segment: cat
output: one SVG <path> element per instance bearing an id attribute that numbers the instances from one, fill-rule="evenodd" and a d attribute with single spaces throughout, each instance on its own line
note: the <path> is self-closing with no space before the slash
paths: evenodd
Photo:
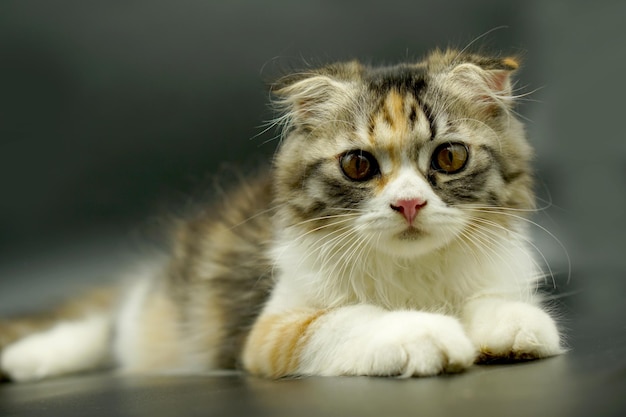
<path id="1" fill-rule="evenodd" d="M 283 76 L 271 86 L 282 132 L 271 170 L 238 186 L 221 201 L 179 221 L 173 234 L 171 251 L 166 260 L 136 274 L 135 279 L 125 287 L 77 299 L 54 314 L 3 321 L 0 325 L 1 371 L 13 381 L 28 381 L 113 365 L 123 372 L 199 372 L 232 367 L 265 377 L 362 375 L 408 377 L 464 371 L 478 361 L 545 358 L 565 352 L 557 324 L 542 304 L 537 288 L 541 273 L 529 240 L 526 217 L 534 208 L 531 148 L 514 110 L 515 102 L 511 79 L 520 64 L 518 58 L 482 55 L 450 49 L 433 51 L 421 61 L 376 67 L 354 61 L 332 64 Z"/>

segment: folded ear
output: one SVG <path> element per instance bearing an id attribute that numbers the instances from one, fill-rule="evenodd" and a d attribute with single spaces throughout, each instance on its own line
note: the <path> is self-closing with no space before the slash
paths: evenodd
<path id="1" fill-rule="evenodd" d="M 519 66 L 518 62 L 515 58 L 493 59 L 484 59 L 476 58 L 469 62 L 464 62 L 453 67 L 448 76 L 448 81 L 454 89 L 456 93 L 475 104 L 485 112 L 492 113 L 503 108 L 507 109 L 513 106 L 514 100 L 511 84 L 511 77 L 513 73 Z"/>
<path id="2" fill-rule="evenodd" d="M 274 102 L 284 114 L 283 121 L 290 126 L 295 125 L 313 127 L 319 126 L 336 120 L 340 112 L 348 108 L 347 104 L 353 99 L 355 88 L 355 78 L 350 78 L 357 69 L 358 63 L 337 64 L 308 72 L 295 73 L 282 78 L 272 85 L 272 92 L 276 97 Z"/>

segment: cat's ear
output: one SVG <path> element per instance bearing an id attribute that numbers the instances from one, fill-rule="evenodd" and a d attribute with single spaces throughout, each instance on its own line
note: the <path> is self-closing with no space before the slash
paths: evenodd
<path id="1" fill-rule="evenodd" d="M 348 72 L 355 69 L 351 66 L 357 63 L 348 63 L 311 71 L 297 73 L 281 78 L 271 86 L 271 90 L 275 97 L 274 102 L 283 113 L 286 121 L 290 124 L 317 126 L 336 119 L 338 112 L 347 109 L 347 105 L 354 96 L 355 86 L 355 81 Z"/>
<path id="2" fill-rule="evenodd" d="M 469 62 L 464 62 L 452 67 L 448 75 L 448 81 L 454 88 L 456 92 L 478 107 L 477 108 L 487 113 L 491 113 L 503 108 L 507 109 L 513 107 L 515 98 L 513 94 L 511 78 L 513 74 L 519 67 L 518 59 L 509 57 L 501 59 L 475 59 Z"/>

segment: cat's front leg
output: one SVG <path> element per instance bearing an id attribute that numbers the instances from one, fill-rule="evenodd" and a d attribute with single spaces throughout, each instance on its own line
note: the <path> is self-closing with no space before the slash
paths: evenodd
<path id="1" fill-rule="evenodd" d="M 352 375 L 400 376 L 406 377 L 435 375 L 444 372 L 458 372 L 472 365 L 476 356 L 476 351 L 457 319 L 443 315 L 412 311 L 388 311 L 369 305 L 357 305 L 329 310 L 297 310 L 263 315 L 258 319 L 249 336 L 243 354 L 244 367 L 254 374 L 272 377 L 304 375 L 323 375 L 327 376 Z"/>
<path id="2" fill-rule="evenodd" d="M 479 361 L 485 362 L 495 360 L 525 360 L 542 358 L 556 355 L 564 352 L 561 343 L 558 329 L 553 319 L 547 313 L 537 306 L 523 302 L 487 297 L 473 300 L 465 306 L 462 316 L 462 321 L 468 335 L 480 352 Z"/>

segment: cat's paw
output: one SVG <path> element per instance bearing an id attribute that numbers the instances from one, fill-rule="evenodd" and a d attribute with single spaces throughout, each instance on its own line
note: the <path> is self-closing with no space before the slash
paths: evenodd
<path id="1" fill-rule="evenodd" d="M 536 306 L 519 302 L 501 302 L 476 308 L 466 327 L 469 336 L 480 351 L 479 362 L 518 360 L 529 360 L 552 356 L 565 352 L 561 345 L 559 332 L 553 319 L 545 312 Z"/>
<path id="2" fill-rule="evenodd" d="M 5 347 L 0 354 L 0 372 L 16 382 L 31 381 L 95 368 L 103 364 L 107 360 L 109 324 L 107 316 L 93 316 L 77 322 L 60 323 L 46 331 L 29 335 Z"/>
<path id="3" fill-rule="evenodd" d="M 456 319 L 447 316 L 415 312 L 391 312 L 379 320 L 376 332 L 367 344 L 362 347 L 362 363 L 358 365 L 368 375 L 391 375 L 404 377 L 419 376 L 429 376 L 447 372 L 459 372 L 471 366 L 476 356 L 475 348 Z"/>
<path id="4" fill-rule="evenodd" d="M 409 328 L 405 327 L 406 323 L 411 323 L 413 317 L 404 317 L 400 314 L 389 316 L 390 322 L 380 334 L 372 340 L 372 344 L 368 347 L 373 360 L 371 365 L 375 370 L 380 363 L 380 368 L 393 374 L 405 377 L 414 376 L 428 376 L 446 372 L 459 372 L 469 367 L 473 363 L 476 353 L 473 346 L 456 320 L 448 317 L 438 316 L 422 317 Z M 391 320 L 400 318 L 395 322 Z"/>
<path id="5" fill-rule="evenodd" d="M 34 337 L 30 337 L 11 344 L 4 349 L 0 355 L 0 371 L 14 381 L 19 382 L 38 380 L 47 376 L 53 366 L 55 359 L 46 346 Z"/>
<path id="6" fill-rule="evenodd" d="M 357 375 L 406 377 L 419 376 L 429 376 L 449 372 L 459 372 L 471 366 L 476 359 L 476 350 L 458 321 L 451 317 L 434 314 L 404 311 L 406 312 L 389 312 L 369 323 L 367 331 L 352 340 L 350 344 L 328 364 L 323 365 L 320 373 L 330 375 Z"/>

